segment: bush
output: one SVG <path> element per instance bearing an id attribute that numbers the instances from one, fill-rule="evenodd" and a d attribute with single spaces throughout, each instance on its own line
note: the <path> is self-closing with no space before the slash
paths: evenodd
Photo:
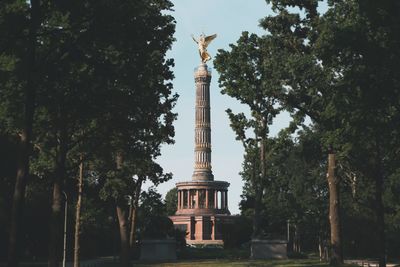
<path id="1" fill-rule="evenodd" d="M 232 224 L 224 224 L 222 229 L 222 233 L 224 244 L 224 248 L 240 248 L 242 244 L 246 243 L 246 242 L 250 241 L 251 237 L 252 229 L 252 224 L 250 219 L 246 217 L 242 216 L 238 216 Z"/>
<path id="2" fill-rule="evenodd" d="M 141 234 L 142 239 L 159 239 L 172 238 L 176 236 L 175 231 L 173 224 L 173 223 L 168 217 L 162 216 L 151 216 L 153 217 L 146 218 Z"/>

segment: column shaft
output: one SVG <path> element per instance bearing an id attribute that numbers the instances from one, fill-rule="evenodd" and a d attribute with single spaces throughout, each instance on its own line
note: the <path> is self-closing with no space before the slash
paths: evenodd
<path id="1" fill-rule="evenodd" d="M 189 209 L 191 207 L 190 198 L 190 190 L 187 190 L 187 208 Z"/>
<path id="2" fill-rule="evenodd" d="M 211 136 L 210 113 L 210 88 L 211 74 L 208 69 L 206 64 L 201 64 L 195 72 L 196 93 L 195 110 L 195 159 L 194 172 L 192 178 L 193 180 L 210 181 L 214 180 L 211 168 Z"/>
<path id="3" fill-rule="evenodd" d="M 181 209 L 181 200 L 180 195 L 181 191 L 179 189 L 177 192 L 177 201 L 178 199 L 177 203 L 178 201 L 177 206 L 177 210 Z"/>

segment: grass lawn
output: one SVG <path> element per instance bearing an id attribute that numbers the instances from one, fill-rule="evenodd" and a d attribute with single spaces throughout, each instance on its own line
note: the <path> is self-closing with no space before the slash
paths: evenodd
<path id="1" fill-rule="evenodd" d="M 303 259 L 281 260 L 252 260 L 244 259 L 240 260 L 226 259 L 203 259 L 201 260 L 179 260 L 172 262 L 166 262 L 162 263 L 158 262 L 150 263 L 152 262 L 133 261 L 131 266 L 138 267 L 158 267 L 172 267 L 176 266 L 185 267 L 208 266 L 213 267 L 226 267 L 230 266 L 239 267 L 259 267 L 263 266 L 268 267 L 276 267 L 280 266 L 287 267 L 319 267 L 328 266 L 328 263 L 322 263 L 317 259 Z M 97 261 L 82 262 L 81 267 L 120 267 L 119 263 L 113 261 L 111 257 L 107 257 L 100 261 L 96 260 Z M 21 263 L 20 267 L 44 267 L 48 265 L 45 263 Z M 72 266 L 72 263 L 68 262 L 67 267 Z M 347 267 L 352 267 L 355 265 L 343 265 Z M 0 266 L 7 266 L 1 264 Z"/>
<path id="2" fill-rule="evenodd" d="M 170 267 L 174 266 L 189 267 L 201 266 L 220 267 L 226 267 L 230 266 L 241 267 L 245 267 L 252 266 L 257 267 L 261 266 L 270 267 L 276 267 L 280 266 L 287 267 L 317 267 L 328 266 L 328 263 L 322 263 L 317 259 L 307 259 L 285 260 L 222 260 L 204 260 L 188 261 L 184 261 L 165 263 L 145 263 L 135 262 L 134 266 L 146 267 L 151 266 Z M 343 265 L 346 266 L 354 266 L 352 265 Z"/>

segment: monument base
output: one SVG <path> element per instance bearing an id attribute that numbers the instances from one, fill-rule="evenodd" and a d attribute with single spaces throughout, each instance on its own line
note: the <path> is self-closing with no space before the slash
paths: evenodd
<path id="1" fill-rule="evenodd" d="M 186 243 L 192 245 L 200 244 L 207 245 L 223 245 L 223 240 L 222 229 L 225 224 L 229 224 L 233 223 L 236 216 L 226 215 L 221 214 L 199 215 L 177 215 L 168 217 L 174 222 L 174 227 L 182 231 L 186 232 Z"/>
<path id="2" fill-rule="evenodd" d="M 287 241 L 285 240 L 265 240 L 253 239 L 251 242 L 251 258 L 254 259 L 287 259 Z"/>

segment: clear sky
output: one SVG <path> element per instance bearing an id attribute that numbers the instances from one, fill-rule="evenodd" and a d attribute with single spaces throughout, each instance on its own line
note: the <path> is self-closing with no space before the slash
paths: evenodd
<path id="1" fill-rule="evenodd" d="M 200 62 L 197 46 L 191 38 L 191 34 L 197 36 L 203 32 L 207 35 L 217 33 L 217 38 L 209 45 L 208 50 L 213 58 L 216 54 L 218 49 L 229 49 L 229 44 L 237 41 L 243 31 L 247 31 L 261 35 L 266 32 L 258 26 L 260 19 L 268 15 L 272 12 L 263 0 L 173 0 L 174 10 L 172 14 L 176 20 L 176 31 L 175 36 L 176 40 L 168 56 L 175 59 L 174 78 L 174 91 L 180 95 L 174 111 L 179 114 L 175 126 L 175 145 L 163 146 L 162 153 L 158 160 L 165 172 L 172 172 L 174 176 L 172 180 L 158 186 L 158 191 L 164 195 L 169 190 L 174 187 L 177 182 L 191 180 L 194 163 L 194 138 L 195 86 L 193 74 L 194 68 L 198 66 Z M 229 119 L 224 111 L 229 107 L 235 112 L 240 112 L 248 110 L 245 106 L 241 105 L 238 101 L 220 93 L 221 90 L 218 85 L 218 73 L 213 69 L 210 89 L 211 93 L 212 162 L 215 180 L 223 180 L 230 183 L 228 205 L 232 214 L 240 214 L 238 205 L 242 191 L 243 182 L 239 174 L 243 159 L 243 149 L 241 143 L 235 140 L 235 136 L 229 125 Z M 288 115 L 281 115 L 275 120 L 271 130 L 272 135 L 276 134 L 278 130 L 288 125 L 289 119 Z M 209 67 L 213 68 L 212 60 L 207 63 Z M 144 189 L 151 185 L 147 182 Z"/>

